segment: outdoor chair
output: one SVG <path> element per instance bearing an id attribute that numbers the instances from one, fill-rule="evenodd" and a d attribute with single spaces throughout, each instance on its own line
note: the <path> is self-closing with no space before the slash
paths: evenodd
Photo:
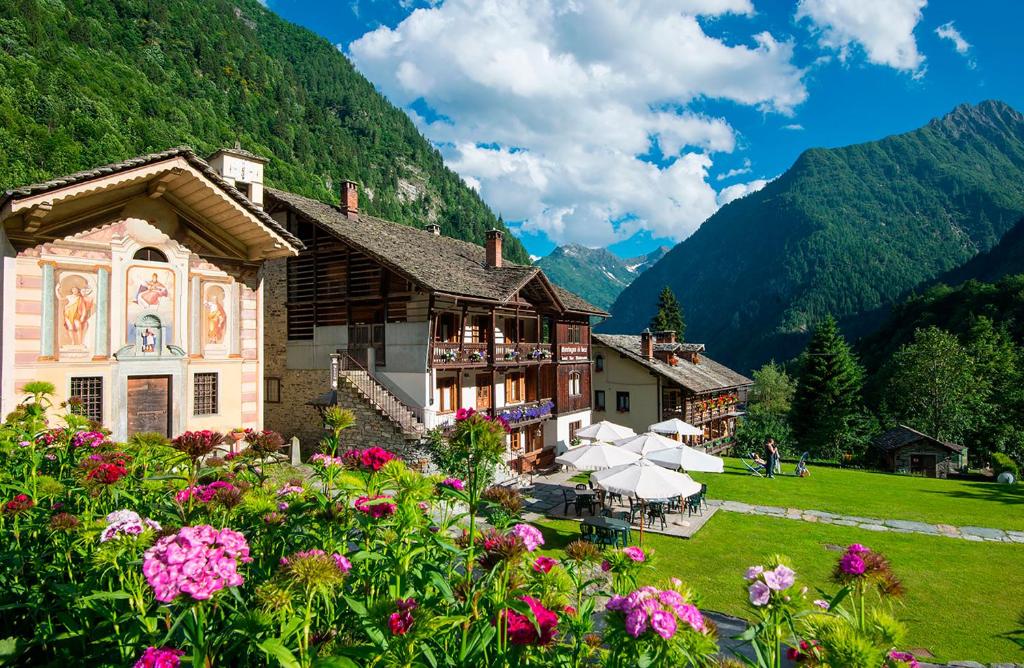
<path id="1" fill-rule="evenodd" d="M 602 527 L 595 527 L 596 542 L 601 545 L 615 546 L 618 542 L 616 532 L 610 529 Z"/>
<path id="2" fill-rule="evenodd" d="M 577 496 L 575 500 L 575 506 L 577 517 L 581 516 L 584 509 L 588 510 L 593 517 L 594 515 L 594 498 L 591 496 Z"/>
<path id="3" fill-rule="evenodd" d="M 689 516 L 696 512 L 702 515 L 701 501 L 701 497 L 700 493 L 698 493 L 686 498 L 685 503 L 688 515 Z"/>
<path id="4" fill-rule="evenodd" d="M 563 515 L 567 515 L 570 507 L 574 504 L 576 500 L 576 496 L 575 492 L 567 489 L 562 489 L 564 502 Z"/>
<path id="5" fill-rule="evenodd" d="M 647 512 L 647 517 L 652 528 L 655 520 L 660 520 L 661 528 L 665 529 L 667 523 L 665 513 L 665 505 L 659 502 L 655 502 L 648 505 Z"/>
<path id="6" fill-rule="evenodd" d="M 700 493 L 699 492 L 701 502 L 705 508 L 708 507 L 707 500 L 706 502 L 707 484 L 702 483 Z"/>
<path id="7" fill-rule="evenodd" d="M 636 517 L 642 515 L 643 506 L 639 503 L 634 504 L 634 500 L 632 496 L 628 497 L 629 507 L 629 520 L 631 524 L 636 521 Z"/>
<path id="8" fill-rule="evenodd" d="M 602 508 L 601 512 L 601 516 L 610 518 L 614 516 L 614 515 L 613 511 L 609 508 Z"/>
<path id="9" fill-rule="evenodd" d="M 632 522 L 632 519 L 630 511 L 626 511 L 622 511 L 614 512 L 611 516 L 613 518 L 628 522 Z"/>
<path id="10" fill-rule="evenodd" d="M 580 523 L 580 531 L 582 539 L 585 541 L 593 543 L 597 541 L 597 538 L 595 532 L 595 527 L 591 525 L 584 523 Z"/>
<path id="11" fill-rule="evenodd" d="M 589 487 L 585 484 L 581 483 L 575 485 L 575 489 L 578 490 L 587 490 L 588 488 Z"/>
<path id="12" fill-rule="evenodd" d="M 621 506 L 622 502 L 622 495 L 618 493 L 608 491 L 607 496 L 609 505 L 610 505 L 617 501 Z"/>
<path id="13" fill-rule="evenodd" d="M 763 477 L 767 472 L 765 464 L 759 462 L 753 453 L 748 453 L 747 458 L 740 457 L 740 460 L 751 473 L 759 477 Z"/>

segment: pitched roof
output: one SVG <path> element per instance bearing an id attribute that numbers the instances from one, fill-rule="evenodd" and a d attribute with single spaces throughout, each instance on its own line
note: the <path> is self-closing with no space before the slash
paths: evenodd
<path id="1" fill-rule="evenodd" d="M 304 217 L 318 224 L 346 243 L 401 273 L 430 291 L 472 297 L 499 302 L 509 301 L 526 283 L 536 278 L 546 281 L 539 267 L 505 263 L 500 268 L 488 267 L 486 263 L 486 250 L 482 246 L 360 213 L 354 216 L 347 215 L 336 207 L 317 200 L 267 187 L 265 194 L 287 205 Z M 565 310 L 596 315 L 608 315 L 581 298 L 556 286 L 552 286 L 557 299 Z"/>
<path id="2" fill-rule="evenodd" d="M 78 172 L 43 182 L 28 185 L 6 191 L 0 199 L 0 209 L 10 200 L 39 194 L 78 184 L 83 182 L 178 157 L 185 159 L 190 165 L 215 184 L 246 210 L 290 245 L 299 250 L 304 248 L 302 242 L 286 230 L 230 183 L 225 180 L 204 160 L 197 155 L 190 147 L 180 146 L 168 150 L 139 156 L 122 161 Z"/>
<path id="3" fill-rule="evenodd" d="M 898 449 L 921 440 L 925 440 L 933 444 L 958 453 L 964 450 L 964 446 L 957 444 L 942 441 L 904 425 L 899 425 L 878 436 L 873 443 L 875 447 L 886 452 Z"/>
<path id="4" fill-rule="evenodd" d="M 615 335 L 594 333 L 592 338 L 599 343 L 614 349 L 665 378 L 678 384 L 695 393 L 701 393 L 738 387 L 752 384 L 752 380 L 701 354 L 699 363 L 695 364 L 685 358 L 680 358 L 678 363 L 674 366 L 656 358 L 647 359 L 642 354 L 640 335 Z M 693 347 L 689 344 L 682 344 L 683 350 Z"/>

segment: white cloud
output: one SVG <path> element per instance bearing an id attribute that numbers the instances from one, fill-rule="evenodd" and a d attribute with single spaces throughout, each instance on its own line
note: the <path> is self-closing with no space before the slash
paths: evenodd
<path id="1" fill-rule="evenodd" d="M 964 39 L 962 35 L 954 25 L 954 21 L 950 21 L 936 28 L 935 34 L 942 39 L 951 41 L 957 53 L 967 58 L 969 66 L 973 69 L 976 65 L 975 61 L 969 54 L 972 45 Z"/>
<path id="2" fill-rule="evenodd" d="M 720 181 L 751 172 L 751 160 L 748 158 L 743 161 L 743 167 L 730 169 L 726 172 L 719 174 L 716 178 L 716 180 Z"/>
<path id="3" fill-rule="evenodd" d="M 803 125 L 799 124 L 788 124 L 781 127 L 785 130 L 796 131 L 801 131 L 805 129 Z"/>
<path id="4" fill-rule="evenodd" d="M 718 205 L 721 206 L 759 190 L 769 183 L 771 179 L 756 179 L 749 182 L 732 185 L 725 188 L 719 192 L 717 200 Z"/>
<path id="5" fill-rule="evenodd" d="M 925 57 L 918 51 L 914 30 L 921 19 L 927 0 L 799 0 L 796 15 L 796 20 L 809 19 L 822 47 L 837 51 L 841 61 L 847 61 L 855 44 L 863 49 L 869 62 L 912 73 L 916 78 L 923 76 Z"/>
<path id="6" fill-rule="evenodd" d="M 736 135 L 728 120 L 695 112 L 688 106 L 697 99 L 723 99 L 770 113 L 788 114 L 807 97 L 802 71 L 792 63 L 793 45 L 766 32 L 749 35 L 746 42 L 713 38 L 704 32 L 697 16 L 753 15 L 751 0 L 657 0 L 586 3 L 573 0 L 449 0 L 435 7 L 416 10 L 395 28 L 380 27 L 351 44 L 348 53 L 360 70 L 400 107 L 423 100 L 440 121 L 409 112 L 426 135 L 439 146 L 447 162 L 506 219 L 523 221 L 521 230 L 546 232 L 555 242 L 573 241 L 599 247 L 644 229 L 655 235 L 683 239 L 718 208 L 718 195 L 707 180 L 714 155 L 736 150 Z M 654 149 L 665 158 L 656 165 L 642 158 Z"/>

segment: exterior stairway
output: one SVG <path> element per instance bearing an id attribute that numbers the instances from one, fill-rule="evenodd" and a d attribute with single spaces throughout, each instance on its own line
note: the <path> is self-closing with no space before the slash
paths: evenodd
<path id="1" fill-rule="evenodd" d="M 338 371 L 338 383 L 353 390 L 380 415 L 387 420 L 408 440 L 420 440 L 426 433 L 426 427 L 418 419 L 411 409 L 356 363 L 344 360 Z"/>

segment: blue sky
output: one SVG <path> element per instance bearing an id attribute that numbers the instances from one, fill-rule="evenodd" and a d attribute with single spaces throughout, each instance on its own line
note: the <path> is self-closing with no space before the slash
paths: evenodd
<path id="1" fill-rule="evenodd" d="M 447 0 L 443 2 L 268 0 L 272 10 L 334 42 L 386 96 L 409 113 L 454 168 L 509 222 L 533 255 L 544 255 L 559 243 L 577 242 L 629 256 L 684 239 L 723 202 L 759 187 L 782 172 L 807 148 L 855 143 L 913 129 L 961 104 L 995 97 L 1024 110 L 1019 26 L 1024 25 L 1024 2 L 987 0 L 654 0 L 590 3 L 531 0 Z"/>

